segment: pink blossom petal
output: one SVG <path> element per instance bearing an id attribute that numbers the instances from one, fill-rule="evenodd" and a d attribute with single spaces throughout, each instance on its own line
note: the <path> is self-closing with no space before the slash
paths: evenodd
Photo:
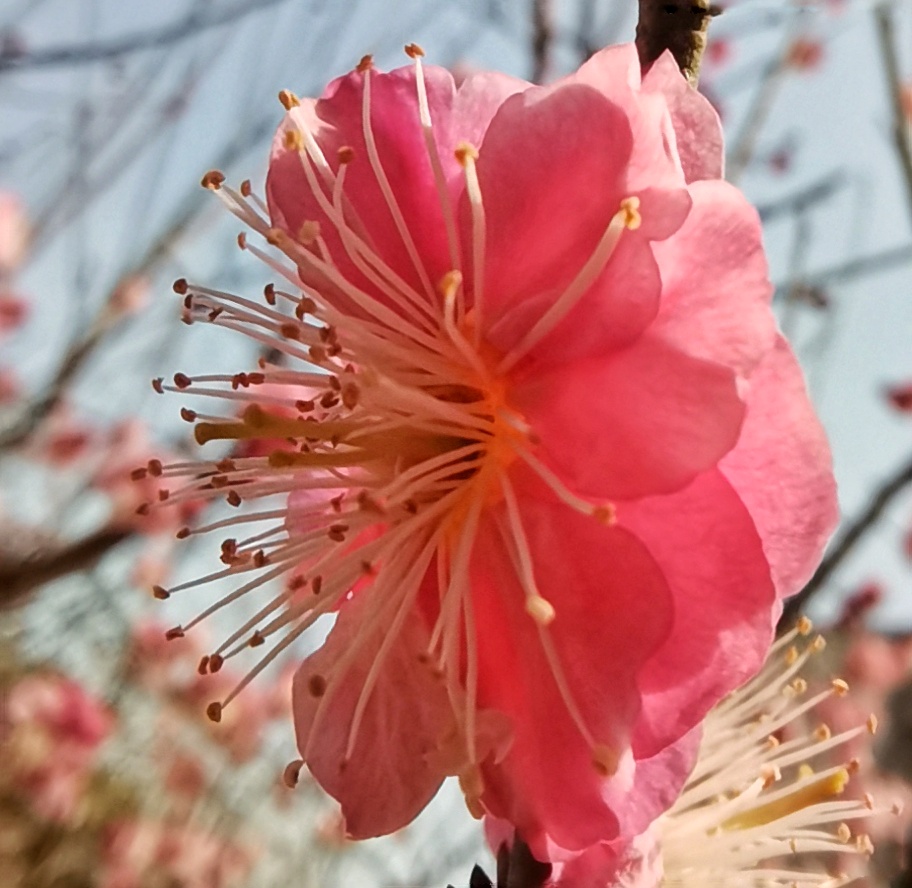
<path id="1" fill-rule="evenodd" d="M 670 628 L 671 604 L 668 587 L 645 548 L 626 530 L 606 527 L 555 502 L 530 497 L 519 491 L 519 505 L 540 593 L 555 607 L 556 618 L 542 631 L 524 609 L 525 598 L 499 529 L 490 517 L 481 527 L 471 566 L 479 663 L 478 705 L 502 711 L 513 720 L 514 741 L 499 767 L 484 766 L 486 790 L 483 800 L 491 814 L 512 821 L 533 850 L 541 853 L 545 837 L 566 849 L 578 849 L 618 834 L 618 820 L 602 793 L 607 780 L 593 766 L 593 752 L 571 715 L 548 661 L 539 632 L 548 633 L 576 707 L 595 742 L 607 744 L 621 754 L 638 716 L 637 672 L 662 642 Z"/>
<path id="2" fill-rule="evenodd" d="M 801 369 L 785 340 L 781 336 L 751 376 L 745 422 L 737 444 L 719 465 L 750 513 L 759 533 L 777 591 L 782 596 L 794 593 L 808 580 L 819 562 L 824 546 L 838 520 L 838 508 L 829 447 L 823 430 L 808 398 Z"/>
<path id="3" fill-rule="evenodd" d="M 675 595 L 675 620 L 673 630 L 661 649 L 641 672 L 639 686 L 643 696 L 643 707 L 634 750 L 638 758 L 652 756 L 699 723 L 714 704 L 758 671 L 764 659 L 773 635 L 772 613 L 776 598 L 768 564 L 751 516 L 729 482 L 716 470 L 699 475 L 689 486 L 671 495 L 618 503 L 618 521 L 638 537 L 658 564 Z"/>
<path id="4" fill-rule="evenodd" d="M 642 88 L 645 93 L 658 92 L 665 97 L 671 116 L 676 137 L 676 147 L 687 182 L 709 179 L 721 179 L 723 175 L 724 154 L 721 122 L 717 113 L 710 102 L 688 83 L 682 75 L 670 52 L 666 52 L 655 61 L 643 78 Z"/>
<path id="5" fill-rule="evenodd" d="M 769 307 L 772 291 L 763 250 L 761 225 L 756 212 L 733 186 L 721 181 L 695 183 L 690 189 L 693 206 L 686 220 L 673 237 L 654 244 L 653 249 L 663 275 L 662 303 L 652 331 L 686 354 L 723 364 L 743 373 L 749 372 L 771 346 L 775 333 L 775 322 Z"/>
<path id="6" fill-rule="evenodd" d="M 431 742 L 452 730 L 450 708 L 444 689 L 429 668 L 419 663 L 418 655 L 427 648 L 428 636 L 418 616 L 407 619 L 399 637 L 386 656 L 364 714 L 349 762 L 344 762 L 352 719 L 366 678 L 383 640 L 383 626 L 362 644 L 359 654 L 345 674 L 334 678 L 333 667 L 347 654 L 358 633 L 369 596 L 360 594 L 341 608 L 337 621 L 323 646 L 300 665 L 293 682 L 293 712 L 299 748 L 315 778 L 341 805 L 349 836 L 361 839 L 390 833 L 411 822 L 435 794 L 445 774 L 430 765 Z M 322 714 L 308 755 L 306 748 L 320 702 L 327 710 Z M 315 695 L 325 685 L 325 697 Z"/>
<path id="7" fill-rule="evenodd" d="M 569 485 L 586 495 L 624 499 L 671 492 L 684 486 L 699 473 L 713 466 L 737 441 L 744 411 L 733 374 L 722 366 L 693 358 L 650 336 L 643 337 L 630 348 L 604 359 L 589 359 L 543 371 L 516 385 L 510 403 L 523 414 L 540 439 L 543 457 Z"/>
<path id="8" fill-rule="evenodd" d="M 484 318 L 494 321 L 519 302 L 542 292 L 559 292 L 569 283 L 590 256 L 625 195 L 623 171 L 631 150 L 630 127 L 621 109 L 598 92 L 586 86 L 567 86 L 557 89 L 530 89 L 506 100 L 488 128 L 476 167 L 483 197 L 487 232 L 484 289 Z M 462 211 L 464 241 L 471 244 L 471 215 L 464 197 Z M 594 188 L 602 196 L 598 202 L 590 200 Z"/>

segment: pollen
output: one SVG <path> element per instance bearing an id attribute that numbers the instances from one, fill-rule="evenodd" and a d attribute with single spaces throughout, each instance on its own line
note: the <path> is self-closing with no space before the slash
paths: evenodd
<path id="1" fill-rule="evenodd" d="M 286 110 L 286 111 L 290 111 L 291 109 L 300 105 L 300 101 L 297 95 L 291 91 L 283 88 L 278 94 L 278 99 Z"/>
<path id="2" fill-rule="evenodd" d="M 639 211 L 640 203 L 640 198 L 636 196 L 632 196 L 624 199 L 620 202 L 620 208 L 624 215 L 623 222 L 625 227 L 629 230 L 636 230 L 642 225 L 642 218 Z"/>
<path id="3" fill-rule="evenodd" d="M 458 163 L 464 168 L 478 159 L 479 155 L 478 151 L 474 146 L 467 142 L 460 142 L 453 153 Z"/>
<path id="4" fill-rule="evenodd" d="M 299 130 L 295 129 L 287 129 L 283 138 L 285 149 L 300 152 L 304 151 L 304 144 L 303 137 Z"/>

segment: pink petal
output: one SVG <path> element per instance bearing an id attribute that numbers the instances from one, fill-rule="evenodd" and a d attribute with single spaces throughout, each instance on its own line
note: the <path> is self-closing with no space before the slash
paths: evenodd
<path id="1" fill-rule="evenodd" d="M 542 853 L 545 838 L 572 850 L 618 835 L 618 820 L 602 794 L 608 780 L 598 774 L 593 764 L 593 752 L 570 715 L 544 651 L 537 625 L 524 610 L 525 599 L 498 527 L 490 517 L 481 528 L 473 557 L 472 570 L 479 663 L 478 704 L 504 712 L 513 722 L 514 740 L 501 765 L 484 764 L 486 790 L 483 800 L 490 813 L 513 822 L 535 853 Z M 662 642 L 671 625 L 669 589 L 648 553 L 632 535 L 619 528 L 608 528 L 561 505 L 519 494 L 519 504 L 540 593 L 553 604 L 557 616 L 547 629 L 574 701 L 596 743 L 605 743 L 622 753 L 638 714 L 637 672 Z"/>
<path id="2" fill-rule="evenodd" d="M 487 230 L 484 293 L 484 317 L 490 324 L 523 299 L 545 292 L 555 293 L 567 286 L 592 253 L 624 196 L 624 171 L 631 149 L 630 128 L 621 109 L 595 90 L 582 86 L 568 86 L 557 89 L 533 88 L 506 100 L 490 124 L 476 165 L 484 203 Z M 462 208 L 463 240 L 471 244 L 471 218 L 465 197 Z M 602 196 L 598 202 L 590 199 L 594 189 Z"/>
<path id="3" fill-rule="evenodd" d="M 772 291 L 763 249 L 761 225 L 756 212 L 733 186 L 721 181 L 695 183 L 690 188 L 693 206 L 686 220 L 673 237 L 655 244 L 653 249 L 661 271 L 663 284 L 662 303 L 652 331 L 687 354 L 726 365 L 740 372 L 749 372 L 769 349 L 775 335 L 775 322 L 769 307 Z"/>
<path id="4" fill-rule="evenodd" d="M 357 839 L 389 834 L 411 822 L 435 794 L 445 774 L 431 765 L 434 740 L 452 730 L 451 712 L 444 689 L 430 669 L 419 662 L 419 654 L 427 648 L 428 636 L 418 616 L 407 619 L 399 637 L 387 655 L 365 711 L 350 760 L 344 763 L 352 718 L 366 678 L 383 640 L 380 630 L 365 640 L 349 671 L 337 679 L 333 674 L 334 665 L 345 657 L 358 633 L 370 595 L 365 592 L 344 605 L 324 645 L 300 665 L 293 682 L 293 710 L 298 746 L 316 780 L 341 804 L 348 834 Z M 320 701 L 324 707 L 309 754 L 305 751 Z M 325 678 L 326 696 L 314 696 L 312 689 L 322 683 Z"/>
<path id="5" fill-rule="evenodd" d="M 689 84 L 681 74 L 670 52 L 666 52 L 655 61 L 643 78 L 642 87 L 645 93 L 660 93 L 664 96 L 670 111 L 676 137 L 676 146 L 687 182 L 708 179 L 721 179 L 724 174 L 724 152 L 721 122 L 717 113 L 710 102 Z"/>
<path id="6" fill-rule="evenodd" d="M 839 515 L 829 447 L 823 430 L 808 398 L 801 370 L 786 341 L 779 336 L 774 347 L 751 375 L 744 426 L 736 446 L 720 463 L 720 468 L 750 512 L 759 533 L 777 591 L 782 597 L 794 593 L 808 580 L 818 564 L 825 544 L 837 522 Z"/>
<path id="7" fill-rule="evenodd" d="M 726 368 L 688 356 L 657 339 L 645 335 L 630 348 L 604 359 L 590 359 L 539 372 L 514 387 L 510 403 L 526 417 L 541 441 L 541 455 L 572 488 L 585 495 L 625 499 L 675 491 L 688 483 L 698 474 L 713 466 L 737 441 L 744 412 L 733 374 Z"/>
<path id="8" fill-rule="evenodd" d="M 711 471 L 697 477 L 689 486 L 669 496 L 653 497 L 618 504 L 618 522 L 637 536 L 658 564 L 675 596 L 675 623 L 669 638 L 641 672 L 639 686 L 643 696 L 643 709 L 634 750 L 638 758 L 652 756 L 699 723 L 715 703 L 754 674 L 762 664 L 772 638 L 773 624 L 771 616 L 776 600 L 768 563 L 751 516 L 730 484 L 719 471 Z"/>

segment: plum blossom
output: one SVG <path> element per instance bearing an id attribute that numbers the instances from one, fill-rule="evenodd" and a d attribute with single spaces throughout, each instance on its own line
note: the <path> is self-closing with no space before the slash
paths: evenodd
<path id="1" fill-rule="evenodd" d="M 698 753 L 697 727 L 712 706 L 761 668 L 782 602 L 810 576 L 837 515 L 829 453 L 792 352 L 776 330 L 758 217 L 738 191 L 723 181 L 719 117 L 664 56 L 643 76 L 631 45 L 600 51 L 574 75 L 545 88 L 494 73 L 470 73 L 457 89 L 448 71 L 423 65 L 421 49 L 411 45 L 412 65 L 381 74 L 367 58 L 315 100 L 281 94 L 287 112 L 274 141 L 264 201 L 244 182 L 236 191 L 214 170 L 203 181 L 268 247 L 242 233 L 238 241 L 283 279 L 255 300 L 178 280 L 186 317 L 244 332 L 270 350 L 252 372 L 155 380 L 154 387 L 209 398 L 205 414 L 185 407 L 199 443 L 245 448 L 206 460 L 155 466 L 172 504 L 203 496 L 222 499 L 238 511 L 181 535 L 224 530 L 220 572 L 154 592 L 165 599 L 212 579 L 236 577 L 237 589 L 170 634 L 180 636 L 210 614 L 279 580 L 283 585 L 209 656 L 210 667 L 270 640 L 272 649 L 237 686 L 208 709 L 215 720 L 265 665 L 326 614 L 336 619 L 326 641 L 300 664 L 292 692 L 301 761 L 327 791 L 339 800 L 350 838 L 387 834 L 410 822 L 449 774 L 458 777 L 470 811 L 508 821 L 543 861 L 640 834 L 675 799 Z"/>

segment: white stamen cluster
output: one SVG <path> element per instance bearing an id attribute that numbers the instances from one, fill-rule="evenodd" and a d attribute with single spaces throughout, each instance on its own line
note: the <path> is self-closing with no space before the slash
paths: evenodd
<path id="1" fill-rule="evenodd" d="M 873 849 L 868 835 L 852 830 L 851 823 L 871 816 L 875 806 L 870 796 L 860 801 L 839 798 L 859 763 L 853 760 L 831 765 L 840 747 L 865 732 L 874 733 L 875 720 L 834 736 L 825 724 L 808 731 L 807 724 L 815 709 L 825 698 L 847 694 L 849 686 L 838 678 L 818 693 L 810 694 L 800 671 L 807 659 L 825 646 L 821 636 L 802 642 L 811 632 L 810 622 L 803 618 L 797 627 L 778 641 L 761 673 L 715 708 L 705 720 L 698 763 L 681 796 L 658 824 L 666 888 L 811 888 L 833 888 L 850 880 L 837 870 L 841 854 L 869 855 Z"/>

